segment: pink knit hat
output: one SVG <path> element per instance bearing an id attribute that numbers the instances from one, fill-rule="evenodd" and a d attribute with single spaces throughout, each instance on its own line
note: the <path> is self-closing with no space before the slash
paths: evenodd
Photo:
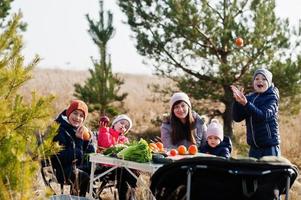
<path id="1" fill-rule="evenodd" d="M 206 139 L 210 136 L 217 136 L 222 142 L 224 137 L 223 131 L 223 127 L 222 126 L 217 119 L 212 119 L 210 124 L 208 125 L 206 135 Z"/>

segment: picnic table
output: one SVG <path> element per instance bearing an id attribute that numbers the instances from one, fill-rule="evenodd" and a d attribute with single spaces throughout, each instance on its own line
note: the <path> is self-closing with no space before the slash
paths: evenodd
<path id="1" fill-rule="evenodd" d="M 142 172 L 147 172 L 152 174 L 164 164 L 156 164 L 152 162 L 140 163 L 132 161 L 125 160 L 113 157 L 111 157 L 98 153 L 93 153 L 95 154 L 90 154 L 90 158 L 89 159 L 91 163 L 91 171 L 90 178 L 89 193 L 88 197 L 92 199 L 93 199 L 92 193 L 93 191 L 93 182 L 98 179 L 104 176 L 117 168 L 122 167 L 128 171 L 131 175 L 137 179 L 139 178 L 129 169 L 133 169 L 138 170 Z M 95 173 L 96 165 L 98 164 L 111 165 L 113 166 L 104 172 L 95 176 L 94 171 Z"/>

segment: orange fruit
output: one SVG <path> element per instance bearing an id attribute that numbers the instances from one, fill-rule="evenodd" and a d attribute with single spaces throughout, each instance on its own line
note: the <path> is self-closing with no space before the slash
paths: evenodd
<path id="1" fill-rule="evenodd" d="M 91 137 L 91 135 L 89 131 L 86 127 L 83 127 L 83 131 L 82 136 L 83 134 L 83 140 L 85 141 L 89 141 Z"/>
<path id="2" fill-rule="evenodd" d="M 156 142 L 156 146 L 157 146 L 159 150 L 163 150 L 164 148 L 164 146 L 162 142 Z"/>
<path id="3" fill-rule="evenodd" d="M 170 152 L 170 156 L 176 156 L 177 154 L 177 150 L 175 149 L 171 149 Z"/>
<path id="4" fill-rule="evenodd" d="M 188 149 L 189 154 L 193 155 L 197 154 L 198 150 L 197 146 L 195 145 L 190 145 Z"/>
<path id="5" fill-rule="evenodd" d="M 178 150 L 179 155 L 183 155 L 187 154 L 187 149 L 184 145 L 180 145 L 177 150 Z"/>
<path id="6" fill-rule="evenodd" d="M 242 47 L 244 44 L 244 42 L 242 38 L 239 37 L 235 39 L 235 43 L 237 47 Z"/>

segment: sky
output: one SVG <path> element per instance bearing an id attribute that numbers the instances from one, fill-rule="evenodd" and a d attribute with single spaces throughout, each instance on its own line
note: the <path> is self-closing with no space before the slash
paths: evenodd
<path id="1" fill-rule="evenodd" d="M 99 0 L 14 0 L 12 4 L 12 12 L 22 11 L 23 15 L 23 21 L 28 24 L 27 31 L 23 33 L 24 45 L 23 53 L 26 62 L 29 62 L 37 53 L 42 59 L 38 66 L 40 68 L 57 68 L 77 70 L 86 70 L 93 67 L 91 57 L 99 59 L 98 50 L 87 31 L 89 27 L 85 15 L 89 14 L 92 19 L 98 19 L 99 4 Z M 122 13 L 117 5 L 115 0 L 104 0 L 104 9 L 112 12 L 114 17 L 113 25 L 116 30 L 114 36 L 108 43 L 108 51 L 111 55 L 113 72 L 129 73 L 136 74 L 152 74 L 153 67 L 143 64 L 143 57 L 138 54 L 135 48 L 135 41 L 131 37 L 133 34 L 128 25 L 125 24 L 126 16 Z M 297 25 L 300 18 L 301 0 L 276 0 L 276 14 L 280 17 L 288 17 L 293 25 Z"/>

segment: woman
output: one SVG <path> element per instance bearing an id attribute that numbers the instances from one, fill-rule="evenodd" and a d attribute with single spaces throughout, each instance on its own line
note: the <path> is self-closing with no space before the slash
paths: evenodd
<path id="1" fill-rule="evenodd" d="M 170 116 L 164 120 L 161 126 L 161 139 L 164 146 L 166 149 L 176 148 L 180 145 L 184 145 L 188 148 L 190 145 L 194 144 L 199 147 L 204 145 L 206 141 L 205 134 L 206 130 L 206 126 L 204 120 L 197 113 L 192 111 L 191 107 L 191 103 L 187 94 L 182 92 L 178 92 L 173 94 L 170 101 Z"/>

